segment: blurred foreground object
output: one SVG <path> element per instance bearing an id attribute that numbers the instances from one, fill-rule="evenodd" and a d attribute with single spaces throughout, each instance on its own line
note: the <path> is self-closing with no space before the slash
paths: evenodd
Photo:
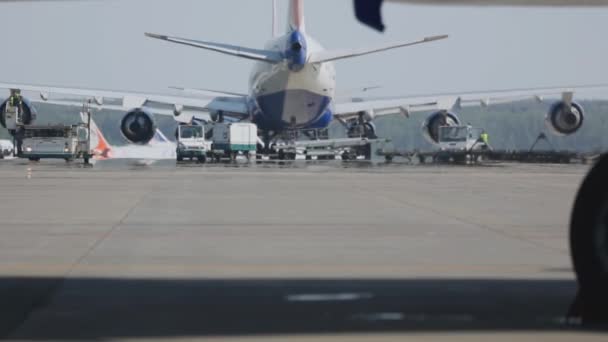
<path id="1" fill-rule="evenodd" d="M 608 155 L 606 153 L 588 174 L 580 189 L 575 202 L 571 220 L 570 235 L 571 252 L 575 270 L 579 284 L 579 295 L 572 314 L 582 317 L 584 323 L 608 323 L 608 177 Z"/>
<path id="2" fill-rule="evenodd" d="M 444 5 L 489 6 L 546 7 L 591 7 L 608 6 L 608 0 L 385 0 L 388 2 L 398 2 L 422 5 Z M 354 0 L 356 18 L 363 23 L 379 31 L 384 31 L 385 27 L 382 21 L 381 8 L 384 0 Z"/>

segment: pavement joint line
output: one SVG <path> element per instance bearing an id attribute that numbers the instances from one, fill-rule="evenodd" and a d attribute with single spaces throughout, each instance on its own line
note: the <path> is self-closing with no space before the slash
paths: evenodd
<path id="1" fill-rule="evenodd" d="M 153 188 L 143 194 L 127 212 L 123 215 L 119 221 L 115 224 L 101 236 L 74 262 L 64 276 L 65 279 L 70 276 L 81 262 L 91 255 L 93 251 L 109 238 L 109 236 L 117 230 L 123 225 L 125 221 L 142 202 L 152 193 L 157 189 Z"/>
<path id="2" fill-rule="evenodd" d="M 569 252 L 564 252 L 562 249 L 541 244 L 529 239 L 510 234 L 499 229 L 494 229 L 484 224 L 476 222 L 444 212 L 441 212 L 435 209 L 420 205 L 401 199 L 396 199 L 385 194 L 384 193 L 383 197 L 389 201 L 404 204 L 414 208 L 423 210 L 452 219 L 465 224 L 472 225 L 486 231 L 491 232 L 510 239 L 527 243 L 539 248 L 547 249 L 560 254 L 569 254 Z M 366 193 L 364 188 L 360 187 L 360 183 L 355 183 L 355 187 L 361 193 Z"/>
<path id="3" fill-rule="evenodd" d="M 21 320 L 12 327 L 7 330 L 5 336 L 0 336 L 0 339 L 10 336 L 16 332 L 22 326 L 27 322 L 33 312 L 44 304 L 50 302 L 51 298 L 55 295 L 64 284 L 67 279 L 82 261 L 92 254 L 93 251 L 115 231 L 119 228 L 134 210 L 143 202 L 145 198 L 156 189 L 152 188 L 141 196 L 137 201 L 123 216 L 119 222 L 114 225 L 99 238 L 95 242 L 92 246 L 87 249 L 75 262 L 71 263 L 67 271 L 63 275 L 58 277 L 54 284 L 38 298 L 34 300 L 30 307 L 24 314 Z"/>

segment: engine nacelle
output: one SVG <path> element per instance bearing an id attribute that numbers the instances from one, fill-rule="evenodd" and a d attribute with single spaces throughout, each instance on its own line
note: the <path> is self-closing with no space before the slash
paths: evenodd
<path id="1" fill-rule="evenodd" d="M 138 108 L 128 112 L 121 121 L 120 129 L 124 137 L 132 143 L 144 145 L 152 140 L 156 132 L 157 127 L 153 116 L 140 108 Z"/>
<path id="2" fill-rule="evenodd" d="M 429 142 L 433 144 L 437 144 L 439 140 L 439 128 L 443 126 L 456 126 L 460 125 L 460 120 L 456 114 L 448 111 L 439 111 L 430 115 L 425 121 L 422 126 L 423 135 Z"/>
<path id="3" fill-rule="evenodd" d="M 582 127 L 584 120 L 584 109 L 580 104 L 573 102 L 569 105 L 562 101 L 553 104 L 546 116 L 545 122 L 547 127 L 556 134 L 561 135 L 570 135 L 575 133 Z"/>
<path id="4" fill-rule="evenodd" d="M 37 116 L 37 112 L 35 108 L 30 101 L 23 97 L 22 98 L 22 104 L 21 108 L 22 112 L 20 118 L 21 122 L 16 122 L 14 118 L 11 121 L 13 122 L 7 122 L 6 113 L 6 108 L 8 104 L 8 99 L 3 102 L 0 106 L 0 125 L 4 128 L 9 128 L 7 129 L 12 130 L 16 129 L 15 124 L 25 125 L 29 125 L 33 124 Z"/>

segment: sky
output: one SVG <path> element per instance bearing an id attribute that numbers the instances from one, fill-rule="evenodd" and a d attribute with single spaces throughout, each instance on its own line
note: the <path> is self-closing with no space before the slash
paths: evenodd
<path id="1" fill-rule="evenodd" d="M 395 4 L 385 4 L 383 11 L 388 30 L 384 33 L 378 33 L 359 24 L 354 17 L 351 0 L 305 0 L 306 30 L 327 48 L 345 48 L 377 45 L 388 42 L 416 40 L 429 35 L 450 34 L 447 40 L 336 62 L 338 91 L 347 92 L 360 87 L 381 86 L 373 95 L 427 94 L 459 91 L 608 83 L 608 9 L 492 8 L 419 6 Z M 271 0 L 111 0 L 47 3 L 16 3 L 2 4 L 0 32 L 4 32 L 0 81 L 64 86 L 166 93 L 169 86 L 177 86 L 247 92 L 248 77 L 254 62 L 185 46 L 174 45 L 144 37 L 144 32 L 160 33 L 189 38 L 261 48 L 271 35 Z M 279 12 L 282 25 L 286 20 L 285 0 L 279 0 L 283 5 Z"/>

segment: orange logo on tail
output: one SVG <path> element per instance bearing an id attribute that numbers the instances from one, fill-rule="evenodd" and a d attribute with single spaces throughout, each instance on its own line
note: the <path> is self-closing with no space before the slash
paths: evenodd
<path id="1" fill-rule="evenodd" d="M 99 128 L 95 127 L 95 131 L 98 139 L 97 146 L 93 149 L 93 153 L 96 159 L 101 160 L 112 158 L 112 149 L 99 129 Z"/>

